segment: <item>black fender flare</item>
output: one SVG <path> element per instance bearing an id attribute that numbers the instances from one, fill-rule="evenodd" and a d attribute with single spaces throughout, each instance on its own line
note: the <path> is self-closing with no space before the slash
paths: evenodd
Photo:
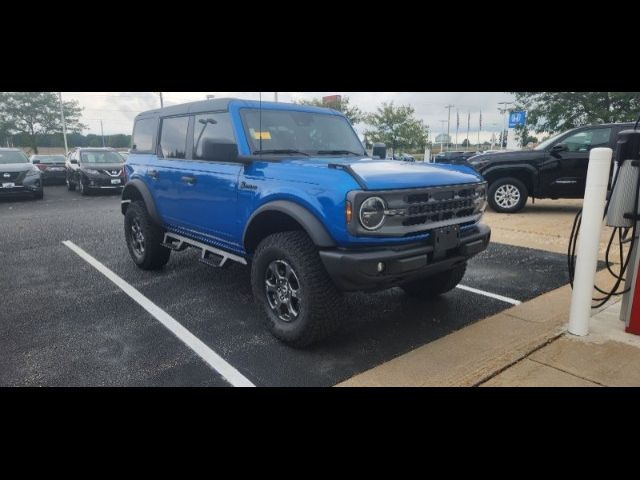
<path id="1" fill-rule="evenodd" d="M 485 178 L 491 174 L 495 173 L 499 173 L 501 177 L 513 176 L 513 173 L 518 172 L 522 172 L 524 171 L 531 176 L 531 179 L 534 190 L 537 186 L 539 173 L 537 168 L 529 164 L 511 164 L 507 165 L 500 165 L 492 166 L 481 172 L 482 176 Z"/>
<path id="2" fill-rule="evenodd" d="M 148 188 L 144 183 L 144 182 L 138 179 L 133 179 L 126 184 L 122 192 L 121 211 L 123 215 L 125 214 L 131 199 L 135 196 L 131 194 L 135 191 L 141 196 L 146 206 L 147 210 L 153 221 L 159 225 L 163 224 L 158 213 L 154 200 Z"/>
<path id="3" fill-rule="evenodd" d="M 329 234 L 324 226 L 317 217 L 304 207 L 291 201 L 283 200 L 277 200 L 265 204 L 256 210 L 250 217 L 246 224 L 242 237 L 243 245 L 246 245 L 247 233 L 254 219 L 262 213 L 269 211 L 274 211 L 286 214 L 300 224 L 316 246 L 324 248 L 336 247 L 336 243 Z"/>

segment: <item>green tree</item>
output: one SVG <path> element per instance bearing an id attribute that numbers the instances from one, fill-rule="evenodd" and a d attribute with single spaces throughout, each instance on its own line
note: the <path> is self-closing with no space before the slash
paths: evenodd
<path id="1" fill-rule="evenodd" d="M 538 143 L 538 138 L 531 135 L 531 131 L 529 129 L 526 125 L 519 125 L 514 128 L 515 131 L 516 139 L 521 147 L 526 147 L 530 143 Z"/>
<path id="2" fill-rule="evenodd" d="M 294 102 L 297 104 L 331 108 L 341 112 L 347 117 L 352 124 L 357 124 L 363 121 L 364 117 L 363 113 L 356 105 L 351 105 L 349 97 L 342 96 L 340 102 L 324 104 L 321 98 L 315 98 L 308 100 L 298 100 Z"/>
<path id="3" fill-rule="evenodd" d="M 29 145 L 34 153 L 38 153 L 38 138 L 43 135 L 62 132 L 62 126 L 58 96 L 52 92 L 0 92 L 0 116 L 8 126 L 10 133 L 25 134 L 29 137 Z M 63 106 L 67 130 L 71 132 L 80 132 L 85 126 L 79 121 L 82 110 L 79 106 L 77 101 L 64 101 Z"/>
<path id="4" fill-rule="evenodd" d="M 529 127 L 537 133 L 544 132 L 555 133 L 586 124 L 630 121 L 635 120 L 640 109 L 640 92 L 509 92 L 515 95 L 516 103 L 515 110 L 527 110 L 527 122 Z"/>
<path id="5" fill-rule="evenodd" d="M 470 145 L 470 141 L 466 138 L 465 138 L 462 143 L 461 146 L 464 147 L 469 147 Z"/>
<path id="6" fill-rule="evenodd" d="M 392 154 L 398 149 L 410 150 L 408 149 L 419 149 L 423 150 L 429 140 L 429 127 L 421 120 L 415 117 L 415 110 L 409 106 L 400 106 L 396 107 L 393 102 L 382 104 L 375 113 L 370 113 L 365 116 L 365 122 L 370 128 L 365 133 L 366 138 L 372 142 L 382 142 L 392 149 Z"/>

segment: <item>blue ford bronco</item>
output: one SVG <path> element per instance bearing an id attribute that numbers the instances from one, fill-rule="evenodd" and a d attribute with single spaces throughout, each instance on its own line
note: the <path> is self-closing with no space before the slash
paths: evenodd
<path id="1" fill-rule="evenodd" d="M 401 162 L 370 157 L 347 118 L 335 110 L 298 105 L 229 99 L 213 99 L 144 112 L 136 116 L 130 153 L 125 168 L 127 182 L 122 194 L 125 239 L 133 262 L 142 269 L 160 269 L 168 262 L 171 252 L 193 247 L 199 249 L 201 262 L 219 268 L 234 262 L 250 266 L 253 295 L 264 310 L 267 326 L 276 337 L 292 346 L 305 346 L 325 336 L 341 322 L 341 292 L 378 290 L 398 286 L 411 296 L 428 299 L 453 289 L 463 278 L 468 259 L 488 247 L 490 228 L 479 222 L 486 207 L 486 182 L 471 167 Z"/>

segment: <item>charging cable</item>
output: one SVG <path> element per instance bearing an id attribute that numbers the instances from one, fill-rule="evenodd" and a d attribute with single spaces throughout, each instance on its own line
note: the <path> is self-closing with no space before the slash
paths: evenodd
<path id="1" fill-rule="evenodd" d="M 614 284 L 608 291 L 594 285 L 594 289 L 603 296 L 593 298 L 592 308 L 599 308 L 609 301 L 612 297 L 622 295 L 628 292 L 629 288 L 620 290 L 620 286 L 626 281 L 625 274 L 629 265 L 636 242 L 636 232 L 638 221 L 638 203 L 640 199 L 640 168 L 637 168 L 638 172 L 636 180 L 633 212 L 627 213 L 623 216 L 632 220 L 632 227 L 623 227 L 617 226 L 613 227 L 607 246 L 605 254 L 605 262 L 607 270 L 616 280 Z M 582 209 L 580 209 L 574 219 L 570 236 L 567 254 L 568 269 L 570 282 L 572 289 L 574 280 L 577 242 L 580 229 L 582 214 Z M 619 180 L 623 162 L 628 161 L 635 162 L 630 165 L 640 167 L 640 163 L 635 160 L 629 160 L 623 157 L 619 147 L 616 153 L 617 168 L 611 186 L 605 207 L 603 220 L 606 218 L 614 195 L 615 188 Z M 614 272 L 613 263 L 610 258 L 612 247 L 617 237 L 618 243 L 618 261 L 619 269 Z M 633 128 L 635 132 L 640 122 L 640 115 Z M 624 244 L 629 244 L 628 249 L 625 256 Z"/>

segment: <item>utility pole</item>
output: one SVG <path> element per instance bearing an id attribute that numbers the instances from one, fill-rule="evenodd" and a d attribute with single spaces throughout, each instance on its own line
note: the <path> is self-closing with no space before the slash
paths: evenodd
<path id="1" fill-rule="evenodd" d="M 103 147 L 105 147 L 105 141 L 103 127 L 103 121 L 104 120 L 100 119 L 101 132 L 102 140 Z"/>
<path id="2" fill-rule="evenodd" d="M 513 104 L 513 102 L 509 102 L 503 101 L 505 102 L 498 102 L 499 105 L 503 105 L 502 109 L 498 108 L 500 113 L 505 115 L 504 128 L 501 137 L 501 150 L 506 148 L 506 143 L 505 132 L 508 128 L 508 122 L 507 124 L 508 116 L 508 110 L 509 106 Z"/>
<path id="3" fill-rule="evenodd" d="M 64 114 L 61 92 L 58 92 L 59 94 L 60 111 L 63 130 L 63 134 L 65 149 L 65 155 L 68 155 L 68 145 L 67 141 L 66 124 Z"/>
<path id="4" fill-rule="evenodd" d="M 482 113 L 480 109 L 479 119 L 478 136 L 478 149 L 480 152 L 480 135 L 482 127 Z"/>
<path id="5" fill-rule="evenodd" d="M 467 148 L 470 147 L 470 111 L 468 111 L 468 122 L 466 140 L 467 138 Z"/>
<path id="6" fill-rule="evenodd" d="M 440 121 L 442 124 L 441 128 L 442 130 L 440 146 L 441 148 L 439 153 L 442 153 L 443 151 L 443 141 L 442 141 L 444 137 L 444 124 L 448 122 L 448 120 L 442 120 Z M 448 137 L 447 140 L 448 142 Z"/>
<path id="7" fill-rule="evenodd" d="M 456 152 L 458 149 L 458 136 L 460 121 L 459 112 L 460 111 L 456 110 L 456 128 L 455 147 Z"/>
<path id="8" fill-rule="evenodd" d="M 159 95 L 161 108 L 163 108 L 163 93 L 161 92 L 159 92 Z"/>
<path id="9" fill-rule="evenodd" d="M 449 110 L 448 111 L 447 130 L 447 140 L 450 141 L 450 125 L 451 107 L 452 109 L 455 105 L 450 104 L 444 107 Z"/>

